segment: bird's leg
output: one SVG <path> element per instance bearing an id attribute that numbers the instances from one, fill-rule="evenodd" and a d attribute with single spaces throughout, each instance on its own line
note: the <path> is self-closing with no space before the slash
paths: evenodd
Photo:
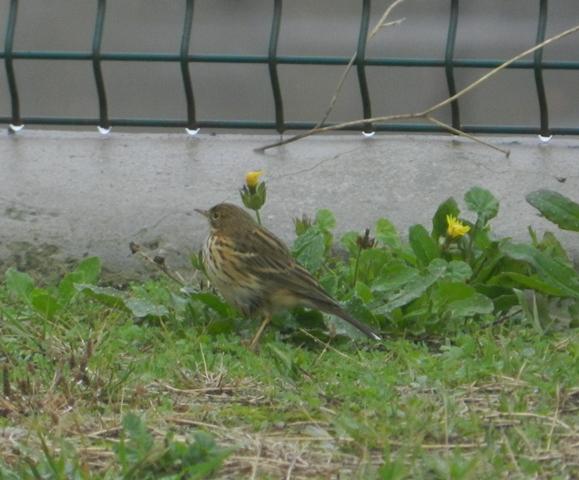
<path id="1" fill-rule="evenodd" d="M 265 314 L 264 318 L 255 335 L 251 341 L 250 345 L 249 347 L 252 351 L 256 349 L 257 345 L 262 334 L 265 329 L 270 322 L 271 320 L 271 315 L 269 314 Z"/>

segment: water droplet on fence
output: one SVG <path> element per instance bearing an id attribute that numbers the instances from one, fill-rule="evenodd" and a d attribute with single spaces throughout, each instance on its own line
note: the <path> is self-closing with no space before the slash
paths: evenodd
<path id="1" fill-rule="evenodd" d="M 197 135 L 200 130 L 200 128 L 194 129 L 185 128 L 186 131 L 188 135 L 193 136 Z"/>
<path id="2" fill-rule="evenodd" d="M 546 136 L 538 135 L 539 140 L 543 143 L 549 143 L 553 136 L 552 135 Z"/>
<path id="3" fill-rule="evenodd" d="M 105 127 L 97 126 L 98 132 L 102 135 L 106 135 L 110 133 L 112 129 L 112 127 Z"/>
<path id="4" fill-rule="evenodd" d="M 20 131 L 24 128 L 24 124 L 17 125 L 11 124 L 9 124 L 9 128 L 11 131 L 15 133 Z"/>
<path id="5" fill-rule="evenodd" d="M 376 132 L 375 131 L 367 132 L 363 131 L 362 134 L 364 137 L 369 138 L 370 138 L 374 136 Z"/>

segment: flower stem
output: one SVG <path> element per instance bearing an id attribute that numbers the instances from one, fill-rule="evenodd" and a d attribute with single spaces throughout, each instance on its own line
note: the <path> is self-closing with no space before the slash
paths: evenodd
<path id="1" fill-rule="evenodd" d="M 258 225 L 260 225 L 261 227 L 262 224 L 259 211 L 260 210 L 256 209 L 255 212 Z"/>
<path id="2" fill-rule="evenodd" d="M 473 262 L 474 258 L 473 249 L 474 239 L 476 234 L 478 230 L 479 222 L 477 221 L 474 225 L 472 229 L 469 233 L 465 248 L 466 252 L 465 253 L 465 261 L 470 264 Z"/>
<path id="3" fill-rule="evenodd" d="M 353 285 L 351 286 L 355 287 L 357 281 L 359 269 L 359 263 L 362 250 L 361 246 L 360 248 L 359 246 L 358 252 L 356 257 L 354 274 L 353 283 Z"/>

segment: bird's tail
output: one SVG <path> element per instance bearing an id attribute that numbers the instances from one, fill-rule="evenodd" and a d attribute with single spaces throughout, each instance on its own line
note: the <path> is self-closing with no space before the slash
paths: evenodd
<path id="1" fill-rule="evenodd" d="M 324 305 L 323 311 L 330 314 L 335 315 L 343 319 L 362 332 L 367 336 L 372 339 L 377 340 L 382 340 L 381 336 L 368 325 L 358 320 L 348 313 L 343 308 L 336 304 L 331 304 L 333 305 L 328 305 L 329 309 Z"/>
<path id="2" fill-rule="evenodd" d="M 377 340 L 381 340 L 380 335 L 367 325 L 361 322 L 352 316 L 341 307 L 319 284 L 311 275 L 307 270 L 297 264 L 289 275 L 284 276 L 281 285 L 285 289 L 289 289 L 299 299 L 299 303 L 305 306 L 312 308 L 317 309 L 329 314 L 335 315 L 346 321 L 372 339 Z"/>

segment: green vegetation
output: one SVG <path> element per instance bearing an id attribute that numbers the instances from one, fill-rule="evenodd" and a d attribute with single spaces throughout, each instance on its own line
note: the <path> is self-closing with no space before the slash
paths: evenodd
<path id="1" fill-rule="evenodd" d="M 451 197 L 435 211 L 431 227 L 411 226 L 407 244 L 388 220 L 382 218 L 366 233 L 349 232 L 335 242 L 333 215 L 328 210 L 295 221 L 297 237 L 292 252 L 354 315 L 385 333 L 383 343 L 368 342 L 342 322 L 304 309 L 278 316 L 262 340 L 260 353 L 252 353 L 243 345 L 258 323 L 244 320 L 207 286 L 197 258 L 192 259 L 198 274 L 187 287 L 165 278 L 130 285 L 122 290 L 99 285 L 100 260 L 88 257 L 56 285 L 40 285 L 24 272 L 8 270 L 0 287 L 0 356 L 2 380 L 0 402 L 0 479 L 176 478 L 348 478 L 574 478 L 579 472 L 579 276 L 553 232 L 539 239 L 533 230 L 528 245 L 493 237 L 490 224 L 500 206 L 487 190 L 474 187 L 464 198 L 470 220 L 462 218 L 458 203 Z M 529 195 L 528 201 L 563 229 L 578 225 L 576 203 L 542 190 Z"/>

